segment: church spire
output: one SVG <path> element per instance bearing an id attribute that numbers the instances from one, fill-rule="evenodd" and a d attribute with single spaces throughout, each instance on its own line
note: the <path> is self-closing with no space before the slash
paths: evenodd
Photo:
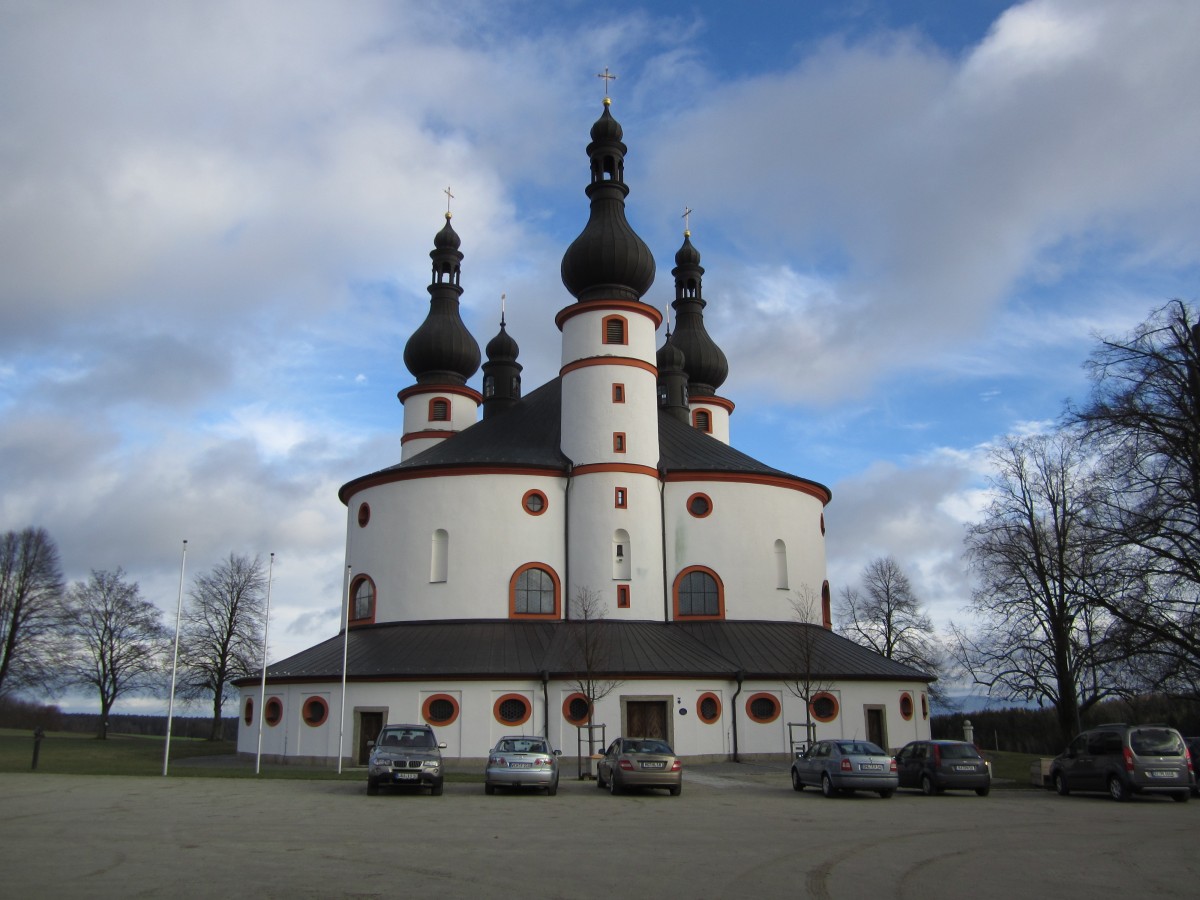
<path id="1" fill-rule="evenodd" d="M 706 303 L 702 295 L 702 277 L 705 269 L 700 265 L 700 255 L 690 240 L 690 228 L 685 227 L 683 244 L 675 256 L 676 267 L 671 270 L 675 280 L 675 299 L 672 304 L 676 312 L 676 328 L 672 341 L 684 354 L 684 366 L 688 379 L 689 391 L 693 397 L 714 395 L 728 375 L 728 363 L 725 355 L 708 334 L 704 324 L 703 313 Z M 684 219 L 688 219 L 692 211 L 685 207 Z"/>
<path id="2" fill-rule="evenodd" d="M 502 294 L 501 305 L 500 332 L 486 345 L 487 361 L 483 363 L 483 415 L 485 419 L 514 405 L 521 398 L 521 364 L 517 362 L 519 348 L 516 341 L 506 332 L 504 303 L 506 298 Z"/>

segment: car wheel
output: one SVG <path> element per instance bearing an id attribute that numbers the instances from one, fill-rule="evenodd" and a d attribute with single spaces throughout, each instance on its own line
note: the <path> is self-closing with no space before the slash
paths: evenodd
<path id="1" fill-rule="evenodd" d="M 931 778 L 926 774 L 922 774 L 920 782 L 920 786 L 922 793 L 926 796 L 931 796 L 938 792 Z"/>
<path id="2" fill-rule="evenodd" d="M 621 794 L 621 789 L 618 785 L 615 776 L 609 779 L 608 785 L 610 794 L 615 796 Z"/>
<path id="3" fill-rule="evenodd" d="M 669 792 L 671 796 L 676 797 L 681 794 L 681 785 L 677 786 L 669 787 Z M 1175 799 L 1179 799 L 1178 795 Z"/>
<path id="4" fill-rule="evenodd" d="M 431 787 L 431 796 L 441 796 L 443 793 L 443 784 L 437 784 L 432 786 Z"/>
<path id="5" fill-rule="evenodd" d="M 1056 791 L 1060 796 L 1069 796 L 1070 790 L 1064 774 L 1061 772 L 1056 772 L 1053 776 L 1053 784 Z"/>
<path id="6" fill-rule="evenodd" d="M 801 791 L 805 788 L 796 769 L 791 769 L 791 778 L 792 786 L 795 791 Z"/>
<path id="7" fill-rule="evenodd" d="M 485 783 L 484 789 L 486 795 L 495 795 L 495 785 L 489 783 Z"/>
<path id="8" fill-rule="evenodd" d="M 835 797 L 837 792 L 828 773 L 822 775 L 821 788 L 823 796 L 830 798 Z"/>
<path id="9" fill-rule="evenodd" d="M 546 792 L 548 796 L 556 796 L 558 789 L 558 782 L 556 779 L 552 784 L 548 786 Z"/>
<path id="10" fill-rule="evenodd" d="M 878 792 L 880 798 L 885 799 L 892 798 L 894 791 L 890 790 L 882 790 Z"/>
<path id="11" fill-rule="evenodd" d="M 379 795 L 379 782 L 375 779 L 369 778 L 367 784 L 367 794 L 371 796 Z"/>
<path id="12" fill-rule="evenodd" d="M 1128 801 L 1131 797 L 1130 791 L 1121 780 L 1118 776 L 1110 776 L 1108 783 L 1108 787 L 1110 795 L 1114 801 L 1123 802 Z"/>
<path id="13" fill-rule="evenodd" d="M 981 797 L 986 797 L 990 792 L 990 787 L 984 787 L 975 789 L 976 794 Z"/>
<path id="14" fill-rule="evenodd" d="M 1190 790 L 1186 791 L 1183 791 L 1172 794 L 1172 799 L 1177 802 L 1188 802 L 1190 798 Z"/>

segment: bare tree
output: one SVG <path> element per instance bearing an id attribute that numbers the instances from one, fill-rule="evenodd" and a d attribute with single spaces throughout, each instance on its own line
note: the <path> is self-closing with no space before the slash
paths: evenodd
<path id="1" fill-rule="evenodd" d="M 806 744 L 811 744 L 815 739 L 815 725 L 812 718 L 812 706 L 814 698 L 819 694 L 830 689 L 832 682 L 823 674 L 819 656 L 819 646 L 824 628 L 816 623 L 822 620 L 821 600 L 810 587 L 806 585 L 793 593 L 789 601 L 792 607 L 795 621 L 803 627 L 794 630 L 794 639 L 791 644 L 792 658 L 792 671 L 785 676 L 784 684 L 789 693 L 803 701 L 805 709 Z"/>
<path id="2" fill-rule="evenodd" d="M 1186 685 L 1200 680 L 1200 328 L 1195 311 L 1178 299 L 1158 309 L 1128 337 L 1102 340 L 1088 363 L 1094 389 L 1088 405 L 1067 414 L 1085 430 L 1091 448 L 1104 456 L 1107 480 L 1098 520 L 1114 551 L 1110 565 L 1123 565 L 1127 583 L 1141 589 L 1094 594 L 1092 599 L 1139 634 L 1162 657 L 1156 661 Z"/>
<path id="3" fill-rule="evenodd" d="M 74 584 L 67 592 L 58 629 L 57 676 L 61 684 L 96 688 L 99 694 L 101 710 L 98 738 L 107 739 L 108 714 L 118 698 L 123 695 L 161 688 L 167 637 L 159 608 L 141 598 L 138 584 L 125 581 L 124 572 L 119 568 L 114 571 L 93 571 L 88 581 Z"/>
<path id="4" fill-rule="evenodd" d="M 882 656 L 936 676 L 943 672 L 945 652 L 935 634 L 932 621 L 913 591 L 910 580 L 892 556 L 876 558 L 864 568 L 862 575 L 862 591 L 852 587 L 844 588 L 837 615 L 837 629 L 842 635 Z M 930 684 L 930 694 L 940 701 L 946 702 L 935 681 Z"/>
<path id="5" fill-rule="evenodd" d="M 0 540 L 0 696 L 43 684 L 46 677 L 45 667 L 50 649 L 48 642 L 58 615 L 64 586 L 59 554 L 55 543 L 44 529 L 30 527 L 19 532 L 9 531 Z"/>
<path id="6" fill-rule="evenodd" d="M 195 579 L 181 622 L 180 655 L 183 671 L 183 693 L 187 696 L 211 696 L 213 704 L 211 740 L 220 740 L 222 736 L 222 714 L 229 685 L 232 680 L 259 672 L 265 617 L 266 572 L 260 557 L 251 558 L 230 553 L 229 557 Z"/>
<path id="7" fill-rule="evenodd" d="M 967 555 L 978 582 L 970 606 L 978 622 L 970 631 L 954 628 L 956 658 L 975 682 L 1006 699 L 1035 700 L 1055 707 L 1064 744 L 1081 729 L 1081 713 L 1112 692 L 1112 682 L 1103 672 L 1114 654 L 1108 632 L 1112 621 L 1089 603 L 1097 591 L 1113 588 L 1112 575 L 1104 564 L 1104 545 L 1089 522 L 1094 506 L 1093 470 L 1075 433 L 1063 431 L 1054 434 L 1010 439 L 993 451 L 992 499 L 982 521 L 970 527 L 966 540 Z"/>
<path id="8" fill-rule="evenodd" d="M 608 677 L 611 671 L 609 634 L 605 624 L 605 606 L 599 593 L 585 588 L 579 588 L 571 600 L 571 620 L 568 625 L 575 652 L 580 666 L 576 678 L 567 682 L 570 689 L 583 695 L 588 705 L 587 724 L 591 726 L 596 703 L 609 695 L 624 682 Z M 592 731 L 588 728 L 588 756 L 595 752 Z"/>

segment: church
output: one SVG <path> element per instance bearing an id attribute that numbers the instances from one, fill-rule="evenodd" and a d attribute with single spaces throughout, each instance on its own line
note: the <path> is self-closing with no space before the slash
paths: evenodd
<path id="1" fill-rule="evenodd" d="M 259 677 L 240 680 L 239 753 L 261 753 L 274 761 L 361 763 L 382 724 L 420 722 L 433 726 L 448 761 L 483 759 L 500 735 L 544 734 L 569 760 L 622 735 L 663 737 L 684 757 L 700 760 L 781 758 L 806 739 L 866 737 L 886 748 L 929 736 L 928 675 L 880 656 L 831 631 L 830 588 L 826 575 L 824 510 L 832 493 L 816 481 L 773 468 L 733 448 L 730 437 L 734 403 L 720 393 L 730 363 L 705 326 L 701 259 L 687 228 L 674 259 L 674 330 L 644 298 L 656 275 L 654 256 L 626 219 L 625 142 L 607 96 L 586 150 L 590 165 L 588 222 L 561 258 L 562 281 L 571 300 L 554 317 L 562 339 L 558 377 L 529 391 L 523 388 L 518 344 L 503 321 L 482 352 L 459 315 L 463 253 L 449 214 L 433 241 L 429 313 L 405 345 L 403 360 L 414 381 L 397 394 L 404 410 L 399 463 L 348 481 L 338 493 L 347 510 L 346 570 L 340 633 L 268 667 L 261 711 Z"/>

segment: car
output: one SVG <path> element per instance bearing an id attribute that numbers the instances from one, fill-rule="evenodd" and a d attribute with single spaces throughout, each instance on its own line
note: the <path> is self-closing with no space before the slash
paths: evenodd
<path id="1" fill-rule="evenodd" d="M 682 788 L 682 762 L 664 740 L 653 738 L 618 737 L 610 745 L 597 765 L 597 787 L 602 789 L 607 786 L 614 796 L 631 788 L 666 788 L 672 796 L 679 796 Z"/>
<path id="2" fill-rule="evenodd" d="M 900 788 L 918 788 L 927 796 L 940 794 L 949 789 L 974 790 L 978 796 L 988 796 L 991 785 L 991 768 L 973 743 L 953 740 L 920 740 L 907 743 L 895 757 Z"/>
<path id="3" fill-rule="evenodd" d="M 1191 792 L 1193 796 L 1200 796 L 1200 771 L 1196 771 L 1200 766 L 1200 736 L 1196 737 L 1184 737 L 1185 743 L 1188 748 L 1193 768 L 1193 778 Z"/>
<path id="4" fill-rule="evenodd" d="M 367 743 L 370 750 L 368 765 L 367 794 L 376 795 L 381 787 L 417 788 L 428 787 L 433 796 L 442 795 L 444 778 L 441 750 L 448 745 L 444 742 L 438 742 L 432 728 L 427 725 L 398 724 L 383 726 L 375 741 Z"/>
<path id="5" fill-rule="evenodd" d="M 1065 750 L 1052 761 L 1049 774 L 1051 786 L 1062 796 L 1078 791 L 1107 791 L 1113 800 L 1126 801 L 1140 793 L 1166 793 L 1179 802 L 1186 802 L 1190 797 L 1195 781 L 1194 763 L 1187 746 L 1178 731 L 1166 725 L 1132 725 L 1124 723 L 1111 723 L 1084 731 L 1074 738 Z"/>
<path id="6" fill-rule="evenodd" d="M 492 796 L 498 786 L 513 788 L 531 787 L 545 790 L 548 796 L 556 795 L 559 782 L 559 759 L 562 750 L 552 750 L 547 740 L 539 736 L 512 735 L 501 738 L 490 752 L 485 769 L 485 793 Z"/>
<path id="7" fill-rule="evenodd" d="M 819 786 L 826 797 L 834 797 L 840 792 L 852 793 L 857 790 L 876 792 L 881 798 L 890 798 L 898 787 L 897 762 L 875 743 L 862 740 L 822 740 L 813 744 L 804 752 L 797 755 L 791 766 L 791 779 L 794 790 L 801 791 L 808 785 Z"/>

